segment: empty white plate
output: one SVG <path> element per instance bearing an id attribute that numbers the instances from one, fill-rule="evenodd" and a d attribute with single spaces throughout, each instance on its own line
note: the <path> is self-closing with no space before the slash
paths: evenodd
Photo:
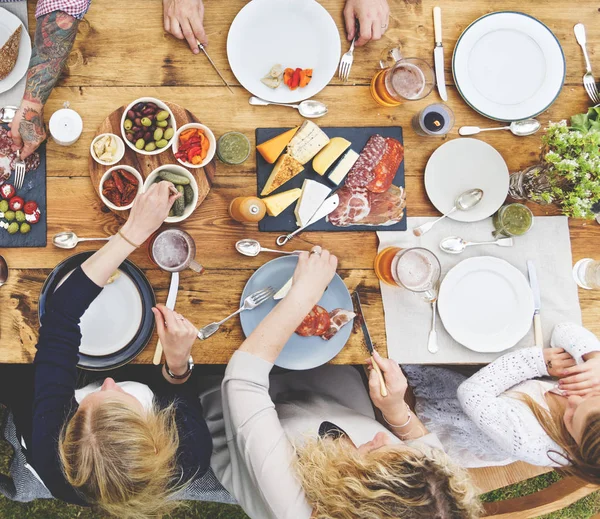
<path id="1" fill-rule="evenodd" d="M 504 260 L 492 257 L 477 257 L 464 260 L 449 271 L 440 286 L 438 305 L 440 317 L 448 333 L 459 343 L 474 351 L 481 352 L 499 352 L 510 348 L 523 338 L 531 327 L 534 310 L 533 296 L 528 281 L 520 271 Z"/>
<path id="2" fill-rule="evenodd" d="M 565 79 L 566 68 L 564 55 L 558 39 L 542 22 L 526 14 L 517 12 L 497 12 L 482 17 L 474 22 L 463 32 L 456 45 L 453 57 L 453 73 L 457 88 L 464 99 L 474 110 L 489 118 L 504 121 L 514 121 L 534 117 L 547 109 L 559 95 Z"/>
<path id="3" fill-rule="evenodd" d="M 229 30 L 227 42 L 227 55 L 232 71 L 241 85 L 254 95 L 272 102 L 293 103 L 312 97 L 324 88 L 335 74 L 340 59 L 341 47 L 339 32 L 331 16 L 321 4 L 314 0 L 253 0 L 245 5 L 236 16 Z M 312 81 L 305 87 L 292 90 L 282 83 L 277 89 L 271 89 L 260 81 L 275 64 L 280 64 L 285 68 L 313 68 Z"/>
<path id="4" fill-rule="evenodd" d="M 0 80 L 0 93 L 7 91 L 13 87 L 27 72 L 31 55 L 31 40 L 26 28 L 18 18 L 7 10 L 0 7 L 0 48 L 4 45 L 17 28 L 22 25 L 21 37 L 19 47 L 19 52 L 15 66 L 9 74 L 4 79 Z"/>
<path id="5" fill-rule="evenodd" d="M 448 217 L 457 221 L 472 222 L 484 219 L 495 213 L 503 204 L 507 196 L 509 185 L 509 173 L 507 165 L 498 151 L 487 143 L 476 139 L 462 138 L 447 142 L 438 148 L 431 156 L 426 166 L 424 178 L 426 191 L 429 198 L 438 211 L 445 213 L 451 210 L 457 197 L 465 191 L 476 188 L 482 189 L 484 193 L 482 200 L 475 206 L 467 211 L 457 211 Z"/>

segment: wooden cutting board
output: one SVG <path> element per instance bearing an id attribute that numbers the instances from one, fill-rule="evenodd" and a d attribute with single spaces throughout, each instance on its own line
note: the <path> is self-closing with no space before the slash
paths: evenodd
<path id="1" fill-rule="evenodd" d="M 135 152 L 125 144 L 125 154 L 123 158 L 117 165 L 128 165 L 138 170 L 144 179 L 157 167 L 170 164 L 181 165 L 174 156 L 172 146 L 160 154 L 154 155 L 145 155 Z M 216 159 L 214 159 L 203 168 L 186 168 L 196 179 L 198 186 L 198 200 L 197 207 L 201 204 L 208 194 L 213 183 L 216 171 Z M 121 129 L 121 119 L 126 106 L 122 106 L 109 115 L 98 128 L 95 136 L 105 133 L 112 133 L 122 138 Z M 175 103 L 166 103 L 173 113 L 177 124 L 177 128 L 191 122 L 201 122 L 189 111 Z M 99 184 L 104 173 L 113 166 L 103 166 L 96 162 L 90 155 L 88 160 L 91 180 L 96 193 L 100 196 Z M 121 218 L 127 219 L 129 211 L 117 211 L 110 209 Z"/>

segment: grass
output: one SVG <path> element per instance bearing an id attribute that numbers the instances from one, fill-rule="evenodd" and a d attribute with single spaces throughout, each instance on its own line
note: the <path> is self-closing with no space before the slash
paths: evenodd
<path id="1" fill-rule="evenodd" d="M 38 500 L 28 503 L 17 503 L 0 496 L 0 518 L 5 519 L 100 519 L 105 517 L 89 509 L 67 504 L 57 500 Z M 195 502 L 188 502 L 186 506 L 181 507 L 172 515 L 173 519 L 249 519 L 240 507 L 213 503 Z M 482 501 L 489 502 L 513 498 L 528 495 L 544 488 L 559 480 L 560 476 L 555 471 L 489 493 L 482 496 Z M 595 514 L 600 513 L 600 492 L 596 492 L 578 501 L 569 507 L 557 512 L 543 516 L 543 519 L 589 519 Z M 0 441 L 0 473 L 9 474 L 9 465 L 12 448 L 4 441 Z M 2 411 L 0 407 L 0 422 L 2 415 Z"/>

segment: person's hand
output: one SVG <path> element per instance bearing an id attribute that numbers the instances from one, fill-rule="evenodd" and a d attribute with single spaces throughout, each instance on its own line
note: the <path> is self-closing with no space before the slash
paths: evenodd
<path id="1" fill-rule="evenodd" d="M 405 423 L 408 417 L 405 401 L 405 396 L 408 386 L 407 380 L 397 362 L 390 359 L 382 358 L 376 350 L 373 357 L 380 369 L 384 378 L 388 392 L 388 396 L 382 397 L 380 389 L 380 378 L 375 370 L 372 366 L 372 360 L 368 358 L 369 368 L 369 394 L 374 405 L 381 411 L 388 422 L 397 425 Z"/>
<path id="2" fill-rule="evenodd" d="M 184 317 L 163 305 L 158 305 L 152 309 L 155 317 L 158 335 L 162 344 L 167 364 L 172 373 L 176 375 L 180 375 L 186 372 L 188 368 L 188 361 L 191 353 L 192 347 L 197 337 L 198 332 L 194 325 Z"/>
<path id="3" fill-rule="evenodd" d="M 12 149 L 15 151 L 20 150 L 20 158 L 24 160 L 29 156 L 36 151 L 39 146 L 43 143 L 47 136 L 43 119 L 43 104 L 33 101 L 23 100 L 13 120 L 9 125 L 13 142 Z"/>
<path id="4" fill-rule="evenodd" d="M 204 45 L 208 45 L 208 40 L 203 26 L 204 8 L 202 0 L 163 0 L 164 23 L 164 27 L 166 31 L 181 40 L 185 39 L 193 53 L 197 54 L 199 51 L 197 44 L 197 40 Z"/>
<path id="5" fill-rule="evenodd" d="M 311 301 L 313 306 L 318 302 L 335 274 L 338 262 L 337 257 L 333 255 L 327 250 L 322 249 L 320 246 L 314 246 L 310 253 L 306 252 L 302 252 L 299 256 L 298 263 L 294 272 L 292 288 L 290 292 L 293 293 L 302 300 L 307 300 Z"/>
<path id="6" fill-rule="evenodd" d="M 581 364 L 566 368 L 562 371 L 559 383 L 560 389 L 564 390 L 568 396 L 574 395 L 581 396 L 587 395 L 588 393 L 600 391 L 600 357 L 594 356 Z"/>
<path id="7" fill-rule="evenodd" d="M 348 41 L 353 39 L 356 33 L 356 19 L 359 23 L 359 36 L 356 42 L 356 46 L 361 46 L 372 40 L 379 40 L 388 28 L 390 11 L 387 0 L 347 0 L 343 11 Z"/>
<path id="8" fill-rule="evenodd" d="M 560 377 L 564 369 L 573 366 L 576 364 L 571 355 L 561 348 L 544 348 L 543 353 L 544 361 L 546 365 L 549 375 L 555 377 Z"/>
<path id="9" fill-rule="evenodd" d="M 182 196 L 182 193 L 174 194 L 170 191 L 171 182 L 162 181 L 153 185 L 144 193 L 138 194 L 134 201 L 129 218 L 122 229 L 123 234 L 130 240 L 138 244 L 145 242 L 148 237 L 159 228 L 166 218 L 175 200 Z"/>

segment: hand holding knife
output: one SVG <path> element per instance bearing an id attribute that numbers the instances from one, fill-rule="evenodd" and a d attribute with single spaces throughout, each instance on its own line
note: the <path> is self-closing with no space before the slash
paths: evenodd
<path id="1" fill-rule="evenodd" d="M 443 101 L 447 101 L 448 99 L 445 82 L 444 57 L 444 50 L 442 42 L 442 32 L 441 11 L 441 7 L 434 7 L 433 11 L 435 39 L 434 57 L 435 73 L 437 86 L 439 94 Z"/>
<path id="2" fill-rule="evenodd" d="M 174 310 L 176 300 L 178 291 L 179 279 L 179 272 L 173 272 L 171 275 L 170 285 L 168 294 L 166 304 L 165 306 L 171 310 Z M 161 362 L 163 351 L 162 343 L 159 338 L 156 347 L 155 354 L 153 360 L 153 365 L 159 365 Z"/>

